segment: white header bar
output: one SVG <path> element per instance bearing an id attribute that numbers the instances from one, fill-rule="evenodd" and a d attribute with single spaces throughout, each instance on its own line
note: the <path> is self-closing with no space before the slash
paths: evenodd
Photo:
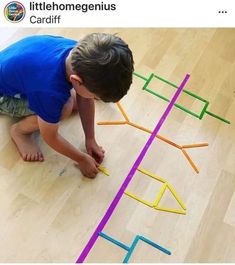
<path id="1" fill-rule="evenodd" d="M 6 0 L 0 0 L 0 27 L 92 27 L 100 27 L 104 28 L 111 27 L 235 27 L 235 4 L 234 0 L 65 0 L 18 0 L 25 8 L 26 14 L 22 20 L 22 13 L 18 15 L 13 12 L 21 12 L 21 10 L 14 10 L 14 4 L 7 7 L 5 6 L 12 1 Z M 21 21 L 17 22 L 15 21 L 21 17 Z"/>

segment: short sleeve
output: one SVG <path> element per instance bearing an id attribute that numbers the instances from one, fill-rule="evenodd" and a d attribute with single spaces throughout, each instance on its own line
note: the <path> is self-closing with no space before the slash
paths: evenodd
<path id="1" fill-rule="evenodd" d="M 53 93 L 50 91 L 35 91 L 33 92 L 28 94 L 27 97 L 30 110 L 31 110 L 37 114 L 40 118 L 49 123 L 59 123 L 62 112 L 63 107 L 66 101 L 64 97 L 59 97 L 61 96 L 57 93 Z"/>

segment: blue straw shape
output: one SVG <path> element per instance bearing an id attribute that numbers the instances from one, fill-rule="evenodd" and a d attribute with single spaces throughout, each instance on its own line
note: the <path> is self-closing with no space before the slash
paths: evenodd
<path id="1" fill-rule="evenodd" d="M 104 238 L 118 246 L 124 249 L 125 250 L 129 251 L 130 249 L 130 248 L 121 242 L 116 240 L 111 237 L 107 235 L 102 232 L 100 232 L 99 235 Z"/>
<path id="2" fill-rule="evenodd" d="M 134 240 L 128 252 L 123 261 L 123 263 L 128 263 L 129 260 L 138 242 L 140 237 L 138 236 L 140 235 L 137 235 Z"/>
<path id="3" fill-rule="evenodd" d="M 168 255 L 171 255 L 171 252 L 163 247 L 146 238 L 142 236 L 139 236 L 139 239 L 145 242 L 161 251 Z"/>

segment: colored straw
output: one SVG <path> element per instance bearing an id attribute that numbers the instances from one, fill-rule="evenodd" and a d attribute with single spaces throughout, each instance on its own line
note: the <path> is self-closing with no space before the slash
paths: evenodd
<path id="1" fill-rule="evenodd" d="M 96 124 L 101 125 L 126 125 L 126 124 L 141 130 L 151 134 L 152 132 L 152 131 L 144 127 L 134 123 L 130 121 L 114 121 L 108 122 L 110 121 L 106 121 L 102 122 L 99 122 Z M 181 146 L 160 135 L 157 134 L 156 137 L 157 138 L 177 148 L 182 150 L 184 148 L 191 148 L 207 146 L 209 145 L 206 143 L 199 144 L 195 144 L 185 145 Z M 119 101 L 118 105 L 120 111 L 122 108 L 123 114 L 124 112 L 126 116 L 128 120 L 128 118 Z M 195 167 L 192 168 L 195 170 Z M 193 165 L 195 166 L 194 162 Z M 190 165 L 192 165 L 191 162 Z M 199 171 L 197 172 L 196 170 L 197 174 Z M 188 161 L 190 161 L 189 159 Z M 188 160 L 188 157 L 187 158 Z"/>
<path id="2" fill-rule="evenodd" d="M 109 241 L 124 249 L 125 250 L 129 251 L 130 249 L 131 248 L 127 246 L 121 242 L 117 240 L 116 240 L 113 238 L 107 235 L 102 232 L 100 232 L 99 235 L 100 236 Z"/>
<path id="3" fill-rule="evenodd" d="M 179 149 L 181 149 L 183 148 L 179 145 L 175 143 L 160 135 L 157 135 L 156 138 L 160 139 L 165 142 Z"/>
<path id="4" fill-rule="evenodd" d="M 128 196 L 146 205 L 150 207 L 153 207 L 153 203 L 147 201 L 141 198 L 130 192 L 126 191 L 124 193 Z"/>
<path id="5" fill-rule="evenodd" d="M 185 150 L 183 148 L 182 151 L 184 155 L 189 162 L 190 164 L 196 172 L 197 173 L 199 173 L 199 171 L 195 164 L 194 164 L 192 160 Z"/>
<path id="6" fill-rule="evenodd" d="M 163 211 L 168 212 L 174 213 L 181 214 L 185 215 L 186 213 L 186 212 L 182 210 L 178 210 L 169 208 L 165 208 L 164 206 L 164 208 L 162 207 L 156 206 L 158 207 L 154 207 L 155 209 Z"/>
<path id="7" fill-rule="evenodd" d="M 175 190 L 172 186 L 171 184 L 167 183 L 167 185 L 169 189 L 175 198 L 183 209 L 186 210 L 186 206 L 185 205 L 178 195 Z"/>
<path id="8" fill-rule="evenodd" d="M 205 104 L 200 114 L 195 113 L 184 107 L 178 104 L 174 104 L 175 106 L 176 107 L 193 116 L 200 119 L 200 120 L 205 116 L 203 115 L 207 114 L 211 116 L 228 124 L 231 122 L 215 114 L 208 111 L 207 112 L 208 105 L 209 107 L 209 102 L 198 95 L 192 92 L 185 89 L 183 89 L 183 93 L 185 93 L 205 103 Z M 169 99 L 162 95 L 148 88 L 148 86 L 150 82 L 154 77 L 167 84 L 175 88 L 178 88 L 178 86 L 167 80 L 163 78 L 152 73 L 148 78 L 146 78 L 139 74 L 135 72 L 134 75 L 146 81 L 143 87 L 143 90 L 145 90 L 150 93 L 162 99 L 167 102 L 169 102 Z"/>
<path id="9" fill-rule="evenodd" d="M 97 122 L 98 125 L 124 125 L 128 123 L 125 121 L 105 121 L 103 122 Z"/>
<path id="10" fill-rule="evenodd" d="M 157 206 L 159 203 L 164 194 L 165 191 L 167 187 L 167 184 L 164 184 L 160 190 L 160 191 L 156 200 L 154 201 L 153 206 L 153 207 L 157 207 Z"/>
<path id="11" fill-rule="evenodd" d="M 174 104 L 182 91 L 188 80 L 190 76 L 190 75 L 187 74 L 170 102 L 167 107 L 165 111 L 161 117 L 149 138 L 135 162 L 116 195 L 106 212 L 96 229 L 87 244 L 78 258 L 76 262 L 78 263 L 82 263 L 85 259 L 88 254 L 95 243 L 99 235 L 99 232 L 101 232 L 110 218 L 112 214 L 124 193 L 127 187 L 134 175 L 138 167 L 142 161 L 153 141 L 163 124 L 168 116 L 174 105 Z"/>
<path id="12" fill-rule="evenodd" d="M 110 175 L 107 169 L 104 167 L 100 165 L 98 168 L 102 173 L 108 176 L 110 176 Z"/>
<path id="13" fill-rule="evenodd" d="M 137 235 L 132 243 L 132 244 L 129 251 L 128 252 L 123 261 L 123 263 L 128 263 L 129 260 L 137 244 L 139 240 L 139 236 Z"/>
<path id="14" fill-rule="evenodd" d="M 192 148 L 203 147 L 208 146 L 208 143 L 202 143 L 200 144 L 196 144 L 182 145 L 182 148 L 189 149 L 187 148 Z"/>
<path id="15" fill-rule="evenodd" d="M 123 116 L 128 123 L 129 121 L 129 120 L 124 110 L 119 102 L 116 103 Z"/>
<path id="16" fill-rule="evenodd" d="M 224 122 L 228 124 L 230 124 L 230 121 L 227 120 L 219 116 L 208 111 L 205 111 L 205 113 L 211 116 Z"/>
<path id="17" fill-rule="evenodd" d="M 140 167 L 139 166 L 137 170 L 142 173 L 150 177 L 159 181 L 163 183 L 166 183 L 166 180 L 158 176 L 157 176 L 154 174 Z"/>
<path id="18" fill-rule="evenodd" d="M 161 251 L 168 255 L 171 255 L 171 252 L 165 248 L 161 246 L 146 238 L 142 236 L 139 236 L 140 240 L 141 240 L 156 248 Z"/>
<path id="19" fill-rule="evenodd" d="M 134 75 L 146 81 L 147 81 L 147 78 L 146 78 L 139 74 L 135 72 L 133 72 L 133 76 Z"/>

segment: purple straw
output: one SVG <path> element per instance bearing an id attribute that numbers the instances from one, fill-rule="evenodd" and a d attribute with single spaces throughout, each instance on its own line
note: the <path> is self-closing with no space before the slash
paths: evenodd
<path id="1" fill-rule="evenodd" d="M 183 89 L 190 76 L 191 75 L 187 74 L 179 87 L 171 100 L 168 105 L 166 109 L 156 126 L 145 145 L 142 150 L 135 162 L 130 171 L 116 195 L 105 214 L 85 247 L 76 262 L 77 263 L 83 263 L 83 262 L 89 253 L 96 241 L 99 236 L 99 234 L 103 229 L 110 218 L 112 214 L 124 193 L 127 187 L 134 175 L 137 169 L 142 161 L 154 139 L 159 131 L 165 120 L 169 114 L 176 101 Z"/>

